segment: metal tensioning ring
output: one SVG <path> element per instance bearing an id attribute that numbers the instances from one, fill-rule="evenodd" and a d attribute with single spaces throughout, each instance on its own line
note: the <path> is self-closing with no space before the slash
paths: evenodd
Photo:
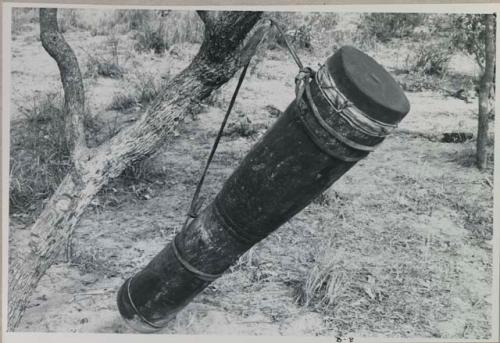
<path id="1" fill-rule="evenodd" d="M 174 237 L 171 244 L 174 255 L 178 261 L 182 266 L 196 277 L 204 281 L 211 282 L 215 280 L 221 276 L 223 274 L 212 274 L 201 271 L 192 265 L 182 257 L 177 247 L 176 242 L 176 238 Z"/>
<path id="2" fill-rule="evenodd" d="M 366 134 L 377 137 L 384 137 L 391 133 L 397 126 L 397 125 L 382 122 L 369 117 L 363 111 L 359 109 L 344 96 L 337 87 L 332 77 L 328 71 L 325 65 L 322 65 L 317 72 L 315 77 L 320 90 L 324 96 L 337 113 L 353 127 L 361 131 Z"/>
<path id="3" fill-rule="evenodd" d="M 146 332 L 150 332 L 159 330 L 163 327 L 159 326 L 158 326 L 151 322 L 146 319 L 140 312 L 134 303 L 131 296 L 130 287 L 133 277 L 131 277 L 126 281 L 127 287 L 126 286 L 127 297 L 132 308 L 135 312 L 135 316 L 136 314 L 142 322 L 150 326 L 149 328 L 143 326 L 139 327 L 137 327 L 137 323 L 136 323 L 132 320 L 127 320 L 126 318 L 126 323 L 136 330 L 138 330 Z"/>
<path id="4" fill-rule="evenodd" d="M 350 147 L 357 150 L 366 151 L 370 152 L 376 149 L 377 145 L 366 145 L 358 143 L 344 136 L 327 123 L 320 113 L 313 99 L 310 88 L 310 80 L 313 76 L 314 72 L 309 68 L 305 68 L 300 70 L 295 79 L 296 85 L 296 99 L 299 110 L 301 109 L 301 103 L 304 92 L 307 100 L 305 102 L 309 107 L 317 123 L 329 134 L 336 138 L 337 140 Z M 336 158 L 340 158 L 345 161 L 355 161 L 359 160 L 358 158 L 352 159 L 345 156 L 341 156 L 328 150 L 328 154 L 329 154 Z M 304 125 L 308 130 L 312 139 L 316 141 L 318 138 L 314 132 L 314 130 L 309 130 L 308 124 L 303 120 Z M 339 113 L 343 108 L 334 107 L 335 113 Z M 318 146 L 324 146 L 320 142 Z"/>

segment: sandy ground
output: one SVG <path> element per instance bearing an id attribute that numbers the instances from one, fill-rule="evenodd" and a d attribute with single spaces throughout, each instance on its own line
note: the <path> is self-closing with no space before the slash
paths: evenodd
<path id="1" fill-rule="evenodd" d="M 474 142 L 447 144 L 410 134 L 395 133 L 375 152 L 362 161 L 329 190 L 322 201 L 316 201 L 254 248 L 183 310 L 161 333 L 174 334 L 313 335 L 468 338 L 486 338 L 490 336 L 491 313 L 492 223 L 492 171 L 480 172 L 473 167 Z M 115 303 L 116 292 L 125 279 L 143 267 L 175 234 L 182 224 L 189 200 L 235 83 L 234 79 L 219 91 L 213 104 L 205 106 L 195 119 L 189 119 L 170 142 L 146 163 L 151 176 L 146 180 L 113 184 L 106 187 L 82 218 L 72 239 L 73 257 L 69 262 L 62 257 L 41 280 L 19 326 L 18 331 L 123 333 L 132 331 L 120 320 Z M 269 104 L 283 110 L 293 98 L 293 80 L 296 70 L 291 59 L 280 52 L 270 52 L 245 80 L 231 122 L 245 114 L 259 129 L 253 137 L 230 136 L 223 139 L 209 173 L 204 192 L 210 200 L 255 141 L 275 119 L 266 109 Z M 57 66 L 43 50 L 33 31 L 18 36 L 12 43 L 12 119 L 17 119 L 20 107 L 35 94 L 60 89 Z M 413 132 L 435 134 L 457 130 L 475 132 L 477 106 L 434 92 L 408 93 L 412 109 L 400 128 Z M 341 278 L 333 306 L 325 308 L 311 304 L 305 307 L 298 299 L 311 270 L 326 270 Z M 92 114 L 111 121 L 116 116 L 123 122 L 138 115 L 138 111 L 127 114 L 106 110 L 115 91 L 125 87 L 125 80 L 98 79 L 86 81 Z M 125 68 L 134 67 L 142 72 L 170 70 L 174 74 L 189 62 L 189 57 L 138 55 L 124 61 Z M 22 254 L 30 226 L 12 216 L 10 230 L 11 255 Z M 66 37 L 83 65 L 86 55 L 78 46 L 100 46 L 103 37 L 92 37 L 87 33 L 67 33 Z M 313 66 L 324 61 L 307 54 L 304 61 Z M 185 48 L 191 57 L 197 47 Z"/>

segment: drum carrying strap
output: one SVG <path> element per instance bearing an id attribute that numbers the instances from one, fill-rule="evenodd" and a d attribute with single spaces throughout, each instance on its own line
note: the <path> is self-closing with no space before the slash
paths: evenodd
<path id="1" fill-rule="evenodd" d="M 239 78 L 238 82 L 222 122 L 217 135 L 212 146 L 210 153 L 198 182 L 192 199 L 189 208 L 183 228 L 187 227 L 191 219 L 197 218 L 203 203 L 203 199 L 200 196 L 201 189 L 207 173 L 222 136 L 229 117 L 246 74 L 251 58 L 244 66 Z M 297 54 L 286 38 L 286 35 L 275 20 L 269 19 L 271 25 L 275 26 L 283 40 L 284 40 L 288 50 L 299 68 L 299 74 L 296 78 L 296 95 L 297 101 L 301 99 L 305 88 L 299 85 L 299 75 L 309 75 L 310 68 L 307 68 L 307 74 Z"/>

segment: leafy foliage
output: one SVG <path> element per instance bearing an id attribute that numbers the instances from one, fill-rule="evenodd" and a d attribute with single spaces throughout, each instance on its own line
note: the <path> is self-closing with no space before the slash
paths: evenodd
<path id="1" fill-rule="evenodd" d="M 337 26 L 338 20 L 338 15 L 333 13 L 321 13 L 315 12 L 306 14 L 302 14 L 293 12 L 272 12 L 266 15 L 277 22 L 285 33 L 287 39 L 295 48 L 300 49 L 312 50 L 314 46 L 314 38 L 318 37 L 326 31 L 331 31 Z M 268 49 L 274 49 L 278 46 L 282 47 L 286 47 L 285 41 L 277 30 L 271 30 L 267 36 Z"/>
<path id="2" fill-rule="evenodd" d="M 453 24 L 454 29 L 453 31 L 452 42 L 456 48 L 464 51 L 474 56 L 481 69 L 484 69 L 485 57 L 485 14 L 463 14 L 455 17 Z"/>

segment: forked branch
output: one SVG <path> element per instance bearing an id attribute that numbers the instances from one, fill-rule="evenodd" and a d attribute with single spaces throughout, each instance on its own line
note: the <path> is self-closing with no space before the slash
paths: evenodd
<path id="1" fill-rule="evenodd" d="M 40 279 L 55 260 L 73 231 L 86 207 L 103 186 L 111 179 L 121 174 L 126 167 L 138 160 L 146 157 L 155 151 L 171 136 L 175 129 L 193 107 L 230 79 L 249 60 L 262 36 L 265 32 L 264 28 L 253 29 L 262 12 L 204 12 L 200 14 L 207 27 L 200 50 L 189 66 L 162 88 L 159 95 L 137 122 L 127 127 L 97 148 L 83 150 L 84 154 L 77 153 L 85 144 L 83 120 L 85 112 L 84 90 L 77 59 L 57 28 L 57 9 L 41 9 L 40 14 L 41 38 L 44 48 L 57 61 L 65 94 L 65 104 L 68 114 L 68 135 L 74 147 L 74 161 L 77 167 L 66 176 L 53 195 L 31 229 L 30 252 L 21 258 L 11 259 L 9 267 L 9 289 L 8 324 L 10 331 L 16 327 Z"/>

